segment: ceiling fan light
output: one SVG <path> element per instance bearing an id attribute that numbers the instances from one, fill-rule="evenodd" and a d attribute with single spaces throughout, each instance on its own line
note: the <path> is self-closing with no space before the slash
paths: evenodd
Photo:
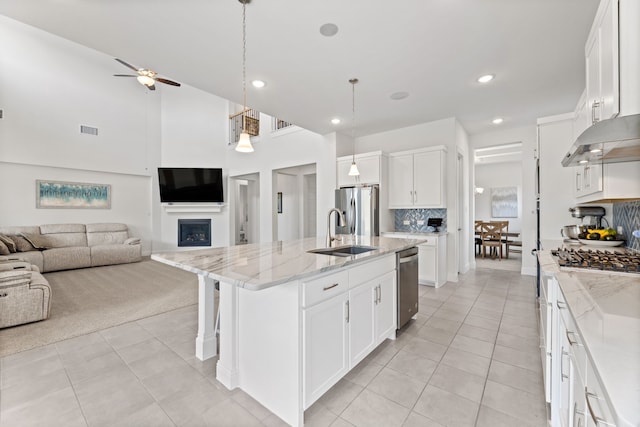
<path id="1" fill-rule="evenodd" d="M 349 171 L 348 174 L 348 176 L 359 176 L 360 174 L 356 164 L 355 161 L 353 161 Z"/>
<path id="2" fill-rule="evenodd" d="M 146 75 L 139 75 L 137 78 L 138 82 L 148 87 L 154 85 L 155 81 L 154 79 Z"/>
<path id="3" fill-rule="evenodd" d="M 254 151 L 254 149 L 251 143 L 250 139 L 250 135 L 244 130 L 243 131 L 240 135 L 238 142 L 235 148 L 236 151 L 244 153 L 250 153 Z"/>

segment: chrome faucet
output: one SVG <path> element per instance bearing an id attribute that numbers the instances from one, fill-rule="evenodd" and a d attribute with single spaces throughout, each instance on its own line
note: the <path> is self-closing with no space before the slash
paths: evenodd
<path id="1" fill-rule="evenodd" d="M 336 212 L 339 216 L 339 226 L 345 226 L 346 222 L 345 217 L 342 211 L 336 208 L 329 209 L 327 220 L 327 247 L 331 247 L 334 240 L 339 240 L 335 237 L 331 237 L 331 213 Z"/>

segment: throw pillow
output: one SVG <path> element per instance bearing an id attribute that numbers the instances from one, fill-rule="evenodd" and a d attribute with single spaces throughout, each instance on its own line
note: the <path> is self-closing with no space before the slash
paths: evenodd
<path id="1" fill-rule="evenodd" d="M 1 241 L 6 245 L 10 252 L 10 253 L 14 253 L 17 251 L 16 246 L 12 239 L 7 236 L 0 234 L 0 241 Z"/>
<path id="2" fill-rule="evenodd" d="M 6 244 L 2 241 L 0 239 L 0 255 L 8 255 L 11 253 L 9 249 Z"/>
<path id="3" fill-rule="evenodd" d="M 47 249 L 51 247 L 50 243 L 46 237 L 42 235 L 25 233 L 24 232 L 19 234 L 30 243 L 36 249 L 42 250 Z"/>
<path id="4" fill-rule="evenodd" d="M 9 236 L 14 242 L 16 246 L 16 252 L 27 252 L 32 251 L 36 249 L 30 242 L 20 235 L 13 235 Z"/>

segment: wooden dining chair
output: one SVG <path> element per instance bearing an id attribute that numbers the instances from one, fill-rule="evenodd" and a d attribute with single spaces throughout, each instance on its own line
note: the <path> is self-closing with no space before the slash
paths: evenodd
<path id="1" fill-rule="evenodd" d="M 502 246 L 503 245 L 502 238 L 502 224 L 498 224 L 497 222 L 484 222 L 480 224 L 481 228 L 482 252 L 482 258 L 485 258 L 486 254 L 486 249 L 489 248 L 490 257 L 491 256 L 493 260 L 499 252 L 499 258 L 501 261 L 503 253 Z"/>
<path id="2" fill-rule="evenodd" d="M 475 220 L 474 226 L 475 236 L 475 245 L 477 248 L 477 254 L 480 255 L 481 253 L 482 244 L 481 233 L 481 226 L 482 220 Z"/>
<path id="3" fill-rule="evenodd" d="M 501 221 L 492 221 L 492 223 L 494 223 L 500 228 L 501 236 L 501 241 L 505 248 L 505 258 L 508 259 L 509 257 L 509 245 L 508 234 L 507 236 L 509 225 L 509 221 L 503 221 L 505 220 Z"/>

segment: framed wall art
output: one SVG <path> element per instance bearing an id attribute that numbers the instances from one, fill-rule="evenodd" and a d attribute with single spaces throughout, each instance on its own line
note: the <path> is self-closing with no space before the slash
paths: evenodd
<path id="1" fill-rule="evenodd" d="M 518 216 L 517 187 L 500 187 L 500 188 L 491 188 L 491 214 L 492 218 L 517 218 Z"/>
<path id="2" fill-rule="evenodd" d="M 36 180 L 36 208 L 56 208 L 97 209 L 111 209 L 111 185 L 106 184 L 84 183 L 67 182 L 43 180 Z"/>

